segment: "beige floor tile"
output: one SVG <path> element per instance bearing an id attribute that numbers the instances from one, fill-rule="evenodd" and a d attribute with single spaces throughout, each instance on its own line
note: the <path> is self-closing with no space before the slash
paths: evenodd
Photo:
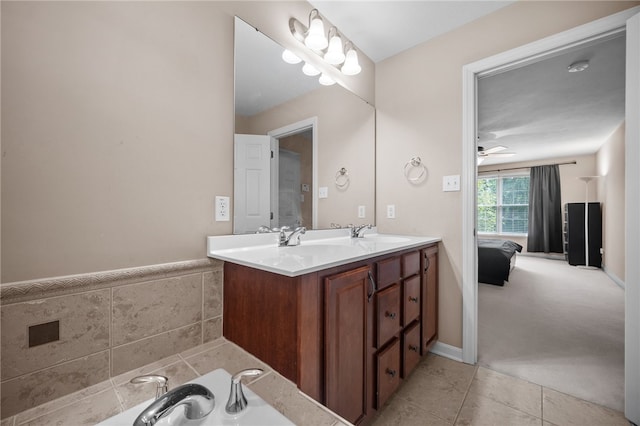
<path id="1" fill-rule="evenodd" d="M 452 423 L 461 407 L 475 371 L 475 367 L 437 356 L 430 355 L 422 362 L 398 391 L 397 396 L 417 406 L 421 407 L 430 414 Z"/>
<path id="2" fill-rule="evenodd" d="M 232 343 L 226 343 L 209 350 L 193 356 L 184 358 L 199 374 L 205 374 L 219 368 L 223 368 L 232 375 L 239 371 L 249 368 L 261 368 L 270 372 L 270 368 L 264 363 Z"/>
<path id="3" fill-rule="evenodd" d="M 426 425 L 435 426 L 448 426 L 452 424 L 431 414 L 420 407 L 410 403 L 401 398 L 393 397 L 382 409 L 372 424 L 372 426 L 394 426 L 398 425 L 407 426 L 422 426 Z"/>
<path id="4" fill-rule="evenodd" d="M 120 413 L 120 405 L 115 392 L 112 388 L 80 400 L 72 404 L 29 421 L 20 425 L 38 426 L 55 425 L 72 425 L 76 426 L 93 425 L 108 418 Z"/>
<path id="5" fill-rule="evenodd" d="M 296 424 L 301 425 L 315 425 L 319 426 L 323 425 L 330 426 L 336 423 L 336 418 L 323 408 L 322 408 L 300 393 L 295 385 L 281 376 L 273 372 L 264 375 L 247 386 L 286 417 Z"/>
<path id="6" fill-rule="evenodd" d="M 543 416 L 544 420 L 560 426 L 569 426 L 573 425 L 588 426 L 590 425 L 597 426 L 605 425 L 610 426 L 628 426 L 629 422 L 625 418 L 623 413 L 576 398 L 547 388 L 543 388 Z"/>
<path id="7" fill-rule="evenodd" d="M 542 418 L 542 390 L 541 386 L 487 369 L 483 367 L 479 367 L 473 380 L 468 393 L 475 394 L 488 398 L 536 417 Z"/>
<path id="8" fill-rule="evenodd" d="M 517 426 L 541 426 L 543 420 L 488 398 L 474 394 L 469 394 L 466 398 L 455 424 L 457 426 L 482 425 L 493 425 L 500 426 L 504 425 Z"/>
<path id="9" fill-rule="evenodd" d="M 144 401 L 155 397 L 157 387 L 155 383 L 139 384 L 134 384 L 127 382 L 116 387 L 116 390 L 126 410 Z M 196 378 L 197 374 L 193 370 L 186 362 L 179 360 L 178 362 L 147 373 L 148 374 L 156 374 L 166 376 L 169 380 L 169 389 L 172 389 Z"/>

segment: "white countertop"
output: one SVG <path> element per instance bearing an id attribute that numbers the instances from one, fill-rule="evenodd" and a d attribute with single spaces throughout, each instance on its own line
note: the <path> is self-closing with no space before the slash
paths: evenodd
<path id="1" fill-rule="evenodd" d="M 349 229 L 308 231 L 300 237 L 301 244 L 297 246 L 278 247 L 278 233 L 213 236 L 207 237 L 207 253 L 209 257 L 292 277 L 402 250 L 409 249 L 441 241 L 441 238 L 401 235 L 379 234 L 374 230 L 365 234 L 363 238 L 351 238 Z"/>

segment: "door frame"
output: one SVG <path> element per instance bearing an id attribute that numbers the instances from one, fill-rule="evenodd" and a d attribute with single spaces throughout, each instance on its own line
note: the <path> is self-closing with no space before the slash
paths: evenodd
<path id="1" fill-rule="evenodd" d="M 267 133 L 272 139 L 272 149 L 275 161 L 272 163 L 275 168 L 278 164 L 278 139 L 310 129 L 312 130 L 312 229 L 317 229 L 318 219 L 318 146 L 317 141 L 318 125 L 318 121 L 317 117 L 312 117 L 272 130 Z M 275 183 L 277 193 L 277 178 L 275 182 L 272 177 L 272 189 Z M 277 211 L 274 211 L 274 217 L 277 217 Z M 271 173 L 272 176 L 275 174 Z"/>
<path id="2" fill-rule="evenodd" d="M 463 84 L 462 139 L 462 255 L 463 331 L 462 360 L 466 363 L 475 364 L 477 360 L 477 313 L 478 293 L 477 276 L 476 191 L 477 167 L 476 160 L 477 108 L 477 80 L 479 76 L 488 75 L 538 60 L 549 55 L 556 54 L 567 48 L 579 45 L 627 30 L 627 20 L 640 12 L 640 5 L 612 15 L 475 62 L 465 65 L 462 71 Z M 625 396 L 627 401 L 637 401 L 640 395 L 640 375 L 638 363 L 640 356 L 640 328 L 639 322 L 640 300 L 639 294 L 640 276 L 640 267 L 626 262 L 625 326 Z M 640 257 L 640 230 L 635 215 L 640 205 L 640 191 L 629 188 L 631 182 L 640 182 L 638 136 L 636 131 L 638 117 L 632 117 L 635 123 L 628 123 L 625 145 L 626 167 L 626 190 L 625 201 L 627 241 L 625 249 L 625 259 L 636 259 Z M 626 87 L 628 109 L 630 98 L 635 98 L 635 112 L 638 113 L 638 83 L 633 87 Z M 625 413 L 628 418 L 637 422 L 640 408 L 625 404 Z M 639 48 L 632 53 L 627 45 L 627 61 L 631 52 L 638 61 Z M 634 96 L 629 96 L 629 90 L 635 90 Z M 630 359 L 636 360 L 634 365 L 630 365 Z M 627 76 L 627 86 L 630 80 Z"/>

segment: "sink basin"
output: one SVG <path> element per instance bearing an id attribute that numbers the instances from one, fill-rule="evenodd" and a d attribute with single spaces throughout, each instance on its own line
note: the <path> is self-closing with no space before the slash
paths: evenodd
<path id="1" fill-rule="evenodd" d="M 228 426 L 256 425 L 273 426 L 295 425 L 247 387 L 243 387 L 244 392 L 248 405 L 241 413 L 234 415 L 226 414 L 225 405 L 229 396 L 231 379 L 231 375 L 224 369 L 218 369 L 191 381 L 188 383 L 198 383 L 208 388 L 215 395 L 215 406 L 213 411 L 207 416 L 199 420 L 189 420 L 184 417 L 184 407 L 178 407 L 168 416 L 156 423 L 157 426 L 211 426 L 215 425 Z M 137 417 L 154 399 L 151 399 L 106 420 L 98 424 L 98 426 L 114 426 L 131 425 Z"/>

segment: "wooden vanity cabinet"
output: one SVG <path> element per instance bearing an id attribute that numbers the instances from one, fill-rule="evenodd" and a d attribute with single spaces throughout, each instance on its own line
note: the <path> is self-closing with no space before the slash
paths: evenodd
<path id="1" fill-rule="evenodd" d="M 415 367 L 437 338 L 437 243 L 381 256 L 295 277 L 289 277 L 227 262 L 224 266 L 225 289 L 224 294 L 223 335 L 268 364 L 285 377 L 296 383 L 300 390 L 354 424 L 367 424 Z"/>

